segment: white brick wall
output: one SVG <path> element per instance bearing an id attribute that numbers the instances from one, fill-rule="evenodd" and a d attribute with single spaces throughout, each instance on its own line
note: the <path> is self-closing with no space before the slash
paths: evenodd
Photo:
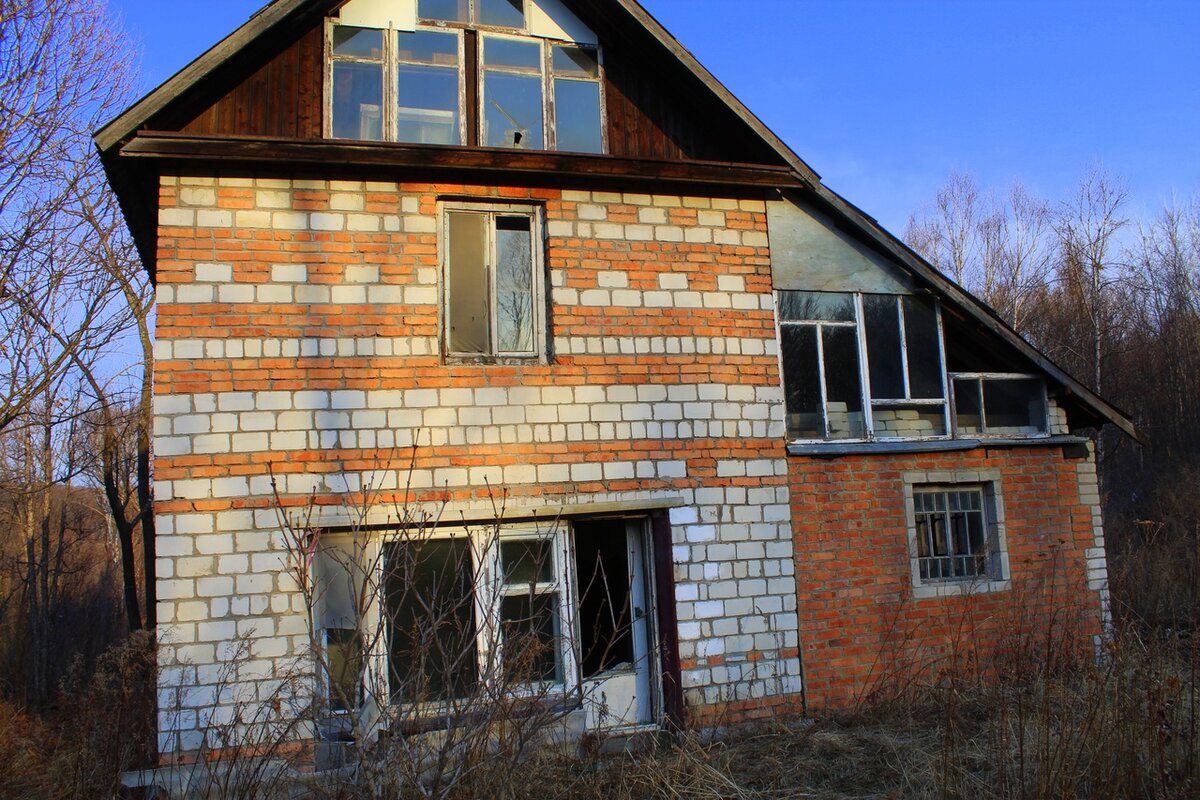
<path id="1" fill-rule="evenodd" d="M 674 565 L 683 660 L 700 664 L 684 672 L 689 703 L 713 703 L 799 690 L 799 662 L 770 654 L 798 647 L 794 574 L 786 487 L 776 486 L 787 470 L 783 458 L 722 458 L 713 485 L 699 485 L 685 454 L 677 453 L 627 460 L 442 467 L 412 471 L 381 469 L 281 474 L 278 491 L 290 496 L 335 495 L 364 489 L 506 486 L 657 480 L 692 488 L 593 492 L 552 498 L 554 503 L 660 503 L 669 496 L 685 503 L 672 512 Z M 626 440 L 783 439 L 783 390 L 711 383 L 661 385 L 648 381 L 629 385 L 458 388 L 391 390 L 229 392 L 155 397 L 155 448 L 161 457 L 215 456 L 343 449 L 485 444 L 592 443 Z M 232 713 L 231 698 L 213 693 L 240 636 L 250 639 L 249 663 L 240 665 L 237 686 L 261 693 L 307 648 L 306 608 L 282 560 L 286 549 L 268 475 L 160 479 L 155 488 L 159 501 L 180 507 L 220 499 L 257 501 L 262 508 L 163 512 L 158 518 L 163 749 L 196 748 L 205 719 Z M 434 233 L 438 224 L 415 196 L 400 197 L 400 214 L 371 214 L 362 193 L 395 190 L 395 185 L 344 182 L 185 178 L 177 180 L 182 208 L 162 210 L 160 223 L 221 229 L 233 226 L 286 230 Z M 434 306 L 438 299 L 438 270 L 422 267 L 401 286 L 390 283 L 379 263 L 352 264 L 338 285 L 309 284 L 310 270 L 301 264 L 267 264 L 268 281 L 236 283 L 237 264 L 206 262 L 195 265 L 192 284 L 159 286 L 159 304 L 218 302 L 240 305 L 374 303 Z M 568 191 L 563 200 L 582 203 L 577 222 L 550 221 L 549 236 L 766 246 L 765 234 L 727 227 L 727 213 L 765 212 L 763 202 Z M 566 306 L 771 311 L 772 295 L 749 292 L 742 276 L 722 276 L 704 292 L 686 274 L 661 274 L 652 288 L 632 288 L 628 272 L 598 269 L 595 288 L 568 288 L 564 269 L 550 274 L 555 303 Z M 431 357 L 439 354 L 436 336 L 411 337 L 174 339 L 156 344 L 156 357 L 164 363 L 202 359 Z M 649 336 L 587 337 L 566 335 L 553 341 L 554 351 L 564 355 L 717 355 L 778 357 L 775 338 Z M 256 208 L 232 212 L 215 208 L 217 187 L 255 188 Z M 297 188 L 332 191 L 327 209 L 292 210 Z M 358 513 L 349 502 L 318 509 L 315 525 L 346 524 Z M 637 224 L 609 221 L 609 203 L 638 206 Z M 670 225 L 671 209 L 697 209 L 697 226 Z M 470 506 L 454 505 L 444 513 L 478 515 L 493 508 L 489 499 Z M 395 510 L 378 508 L 367 519 L 384 522 Z M 757 478 L 770 485 L 727 486 Z M 723 658 L 716 668 L 696 659 Z"/>

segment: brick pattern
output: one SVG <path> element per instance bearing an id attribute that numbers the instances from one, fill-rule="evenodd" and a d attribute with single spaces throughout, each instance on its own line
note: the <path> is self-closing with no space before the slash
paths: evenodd
<path id="1" fill-rule="evenodd" d="M 273 499 L 272 472 L 287 506 L 302 506 L 315 493 L 323 525 L 348 521 L 357 495 L 379 490 L 381 507 L 399 501 L 479 512 L 501 491 L 512 505 L 684 500 L 671 514 L 680 639 L 687 701 L 694 710 L 799 692 L 798 636 L 783 415 L 763 200 L 353 182 L 183 177 L 163 179 L 160 196 L 155 440 L 163 751 L 200 747 L 205 716 L 226 717 L 238 692 L 264 695 L 307 644 L 304 602 L 284 565 L 283 540 Z M 443 363 L 439 345 L 437 201 L 443 195 L 536 204 L 544 209 L 551 357 L 544 363 L 479 366 Z M 217 692 L 239 636 L 249 637 L 249 656 L 230 691 Z"/>
<path id="2" fill-rule="evenodd" d="M 931 680 L 949 666 L 967 663 L 985 669 L 1014 645 L 1014 636 L 1043 634 L 1052 615 L 1072 644 L 1087 645 L 1101 630 L 1107 586 L 1093 458 L 1067 459 L 1060 447 L 1034 446 L 954 453 L 844 457 L 835 461 L 793 458 L 789 472 L 799 595 L 798 606 L 806 696 L 810 708 L 844 707 L 877 690 L 882 692 L 911 680 Z M 934 483 L 995 481 L 1002 500 L 1010 575 L 1007 587 L 940 596 L 935 592 L 913 592 L 904 485 L 915 475 Z"/>

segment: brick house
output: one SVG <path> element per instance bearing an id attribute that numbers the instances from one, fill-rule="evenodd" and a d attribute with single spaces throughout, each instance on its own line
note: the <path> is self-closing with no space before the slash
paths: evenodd
<path id="1" fill-rule="evenodd" d="M 311 510 L 330 548 L 351 530 L 371 534 L 384 569 L 404 555 L 395 507 L 436 509 L 430 540 L 474 567 L 474 579 L 440 584 L 473 602 L 471 653 L 502 653 L 512 617 L 545 634 L 541 678 L 567 699 L 601 691 L 621 707 L 586 717 L 586 728 L 614 729 L 847 705 L 899 674 L 939 669 L 966 645 L 974 660 L 993 661 L 1017 628 L 1072 607 L 1081 641 L 1100 633 L 1106 612 L 1106 564 L 1094 457 L 1084 432 L 1111 423 L 1133 435 L 1131 421 L 1020 339 L 991 312 L 833 191 L 633 0 L 278 0 L 99 132 L 95 137 L 158 295 L 155 391 L 156 580 L 161 669 L 160 745 L 164 755 L 196 750 L 238 690 L 267 686 L 314 641 L 345 658 L 370 620 L 350 620 L 336 602 L 306 602 L 279 517 Z M 393 625 L 374 657 L 385 682 L 421 669 L 404 660 L 405 633 Z M 540 553 L 536 580 L 509 580 L 511 557 Z M 619 588 L 598 601 L 584 583 L 599 569 Z M 239 641 L 248 649 L 231 687 L 220 675 Z M 598 607 L 630 623 L 622 632 L 592 624 Z M 404 616 L 404 602 L 385 587 L 379 606 Z M 466 678 L 485 680 L 482 654 Z M 600 641 L 617 657 L 590 657 Z"/>

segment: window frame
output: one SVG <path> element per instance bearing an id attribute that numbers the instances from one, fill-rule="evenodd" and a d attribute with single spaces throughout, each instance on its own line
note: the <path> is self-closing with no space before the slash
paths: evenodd
<path id="1" fill-rule="evenodd" d="M 432 32 L 456 36 L 458 51 L 458 142 L 443 146 L 466 146 L 469 123 L 467 103 L 468 75 L 465 30 L 454 26 L 419 26 L 413 31 L 406 31 L 362 28 L 366 30 L 380 30 L 383 36 L 383 105 L 387 113 L 383 114 L 382 125 L 383 137 L 379 140 L 363 140 L 335 137 L 333 133 L 334 115 L 334 101 L 333 68 L 335 61 L 377 64 L 381 62 L 371 60 L 335 57 L 333 50 L 334 31 L 343 24 L 332 18 L 327 18 L 325 34 L 325 85 L 323 134 L 326 139 L 341 142 L 356 142 L 363 141 L 424 146 L 437 146 L 399 140 L 399 70 L 402 65 L 412 64 L 399 58 L 399 36 L 404 33 Z"/>
<path id="2" fill-rule="evenodd" d="M 984 439 L 1032 439 L 1047 438 L 1053 435 L 1050 408 L 1050 397 L 1044 376 L 1031 373 L 969 372 L 946 373 L 950 389 L 951 418 L 954 436 L 958 438 L 966 437 Z M 988 381 L 1038 381 L 1040 388 L 1040 395 L 1045 413 L 1044 429 L 1037 433 L 1019 433 L 991 432 L 987 430 L 987 413 L 983 385 Z M 960 434 L 955 384 L 959 381 L 974 381 L 980 388 L 980 431 L 964 434 Z"/>
<path id="3" fill-rule="evenodd" d="M 833 292 L 781 289 L 776 291 L 777 320 L 779 329 L 779 361 L 780 373 L 786 392 L 785 353 L 782 333 L 785 326 L 805 326 L 817 328 L 819 382 L 825 429 L 828 433 L 827 377 L 825 373 L 823 327 L 853 328 L 855 334 L 858 356 L 859 385 L 865 437 L 832 439 L 827 437 L 795 438 L 787 435 L 788 443 L 805 444 L 823 443 L 840 444 L 910 441 L 945 441 L 953 438 L 950 389 L 951 385 L 946 369 L 947 359 L 941 303 L 937 296 L 927 295 L 933 306 L 936 322 L 938 345 L 938 367 L 941 378 L 943 397 L 939 399 L 912 399 L 908 360 L 907 335 L 902 298 L 916 295 L 888 294 L 865 292 Z M 865 298 L 868 294 L 895 298 L 901 346 L 900 350 L 906 399 L 875 400 L 871 391 L 869 350 L 865 318 Z M 781 294 L 792 291 L 813 294 L 848 295 L 852 298 L 855 319 L 851 321 L 783 320 Z M 879 435 L 875 425 L 875 411 L 892 408 L 905 409 L 916 406 L 942 407 L 944 434 L 913 437 Z"/>
<path id="4" fill-rule="evenodd" d="M 539 205 L 445 201 L 439 201 L 437 208 L 438 222 L 439 294 L 439 339 L 444 362 L 460 364 L 503 364 L 514 365 L 545 364 L 549 362 L 547 281 L 545 251 L 544 208 Z M 489 329 L 490 353 L 455 352 L 451 348 L 450 325 L 451 321 L 450 304 L 450 254 L 449 221 L 451 213 L 465 213 L 485 215 L 489 218 L 488 236 L 489 264 L 485 265 L 488 275 Z M 501 216 L 527 216 L 530 220 L 532 282 L 531 287 L 533 316 L 532 327 L 533 349 L 529 354 L 501 353 L 496 350 L 497 321 L 496 316 L 496 287 L 494 257 L 496 244 L 495 219 Z"/>
<path id="5" fill-rule="evenodd" d="M 1011 570 L 1000 471 L 959 471 L 947 472 L 907 472 L 903 476 L 907 537 L 907 550 L 914 598 L 921 599 L 1007 591 L 1011 589 Z M 988 574 L 961 578 L 923 578 L 921 574 L 919 538 L 915 504 L 916 494 L 926 492 L 959 492 L 976 491 L 981 492 Z"/>
<path id="6" fill-rule="evenodd" d="M 558 152 L 555 74 L 553 67 L 554 47 L 574 47 L 595 52 L 598 70 L 596 79 L 565 77 L 561 79 L 597 84 L 599 95 L 600 152 L 560 151 L 597 156 L 610 153 L 606 83 L 605 50 L 600 44 L 546 38 L 529 33 L 530 0 L 525 0 L 525 28 L 512 28 L 419 19 L 414 31 L 406 31 L 362 28 L 366 30 L 379 30 L 383 36 L 382 83 L 382 139 L 366 140 L 334 137 L 334 61 L 379 64 L 376 60 L 335 57 L 333 51 L 334 30 L 343 23 L 331 17 L 327 18 L 324 34 L 324 87 L 322 132 L 325 139 L 342 142 L 362 141 L 423 146 L 486 147 L 484 96 L 484 41 L 486 37 L 505 38 L 536 45 L 539 49 L 539 78 L 541 93 L 543 146 L 537 149 L 523 148 L 526 152 Z M 458 39 L 458 141 L 449 145 L 426 145 L 399 140 L 399 68 L 404 64 L 399 57 L 399 35 L 416 32 L 452 33 Z M 468 35 L 476 36 L 473 57 L 469 58 Z M 532 76 L 530 72 L 490 68 L 493 71 Z M 470 0 L 472 18 L 476 0 Z"/>
<path id="7" fill-rule="evenodd" d="M 484 31 L 529 33 L 530 12 L 533 4 L 533 0 L 523 0 L 523 17 L 524 23 L 522 27 L 515 27 L 488 25 L 477 21 L 479 16 L 479 0 L 467 0 L 468 6 L 468 19 L 464 21 L 455 21 L 439 20 L 421 17 L 419 0 L 416 1 L 418 27 L 425 26 L 444 28 L 468 29 Z"/>
<path id="8" fill-rule="evenodd" d="M 502 543 L 516 541 L 550 541 L 554 560 L 554 581 L 548 586 L 559 595 L 557 612 L 560 620 L 557 655 L 563 673 L 560 682 L 535 681 L 507 686 L 510 697 L 541 697 L 566 698 L 578 693 L 581 685 L 580 670 L 575 645 L 578 639 L 575 609 L 577 604 L 573 567 L 572 530 L 569 524 L 559 522 L 548 528 L 531 523 L 440 528 L 421 533 L 419 541 L 467 539 L 476 581 L 473 596 L 477 623 L 475 632 L 476 677 L 482 687 L 494 688 L 499 678 L 497 672 L 503 665 L 502 601 L 508 594 L 503 580 Z M 380 701 L 414 709 L 418 715 L 443 715 L 461 697 L 407 704 L 393 700 L 396 694 L 391 675 L 391 641 L 385 625 L 382 635 L 376 636 L 374 652 L 368 654 L 368 685 L 386 687 L 387 697 Z M 392 532 L 381 537 L 375 545 L 383 551 L 374 561 L 380 571 L 376 577 L 380 592 L 379 601 L 372 603 L 375 615 L 363 622 L 373 630 L 384 624 L 388 599 L 383 587 L 387 566 L 386 548 L 405 542 L 403 532 Z"/>

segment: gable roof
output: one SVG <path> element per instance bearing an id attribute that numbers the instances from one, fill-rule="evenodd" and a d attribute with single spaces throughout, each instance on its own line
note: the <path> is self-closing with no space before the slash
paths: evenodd
<path id="1" fill-rule="evenodd" d="M 736 97 L 636 0 L 574 0 L 574 4 L 587 7 L 594 15 L 613 20 L 613 25 L 633 25 L 650 35 L 663 51 L 699 80 L 723 106 L 727 108 L 791 169 L 802 194 L 836 219 L 852 235 L 889 256 L 927 286 L 1027 358 L 1076 400 L 1096 423 L 1110 422 L 1135 439 L 1139 437 L 1132 419 L 1062 369 L 1013 330 L 991 308 L 948 278 L 868 215 L 822 183 L 819 175 Z M 272 0 L 244 24 L 103 127 L 94 137 L 119 195 L 125 183 L 116 166 L 119 148 L 155 117 L 216 72 L 226 69 L 236 57 L 266 39 L 313 23 L 345 5 L 348 0 Z"/>

